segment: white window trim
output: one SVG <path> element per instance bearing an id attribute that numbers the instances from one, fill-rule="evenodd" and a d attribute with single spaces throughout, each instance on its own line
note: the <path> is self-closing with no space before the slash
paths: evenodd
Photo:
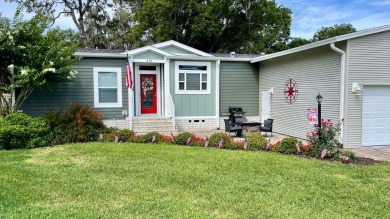
<path id="1" fill-rule="evenodd" d="M 99 67 L 95 67 L 93 68 L 94 86 L 94 107 L 97 108 L 101 108 L 122 107 L 122 72 L 121 68 L 109 68 Z M 99 103 L 99 96 L 98 77 L 98 73 L 100 72 L 116 72 L 117 74 L 117 89 L 118 87 L 117 94 L 117 102 L 115 103 Z"/>
<path id="2" fill-rule="evenodd" d="M 175 94 L 210 94 L 211 92 L 211 62 L 184 62 L 178 61 L 176 62 L 175 63 Z M 207 89 L 205 90 L 189 90 L 191 91 L 185 90 L 179 90 L 179 73 L 191 73 L 191 71 L 194 73 L 198 73 L 200 74 L 200 78 L 202 81 L 202 73 L 206 73 L 207 75 Z M 196 70 L 179 70 L 179 65 L 183 65 L 202 66 L 207 66 L 207 70 L 206 71 Z"/>

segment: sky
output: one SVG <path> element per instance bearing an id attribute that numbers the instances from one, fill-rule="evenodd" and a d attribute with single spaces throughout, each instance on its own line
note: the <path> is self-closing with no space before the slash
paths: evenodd
<path id="1" fill-rule="evenodd" d="M 318 30 L 322 27 L 328 27 L 336 24 L 349 23 L 353 25 L 357 30 L 361 30 L 386 25 L 390 25 L 390 0 L 276 0 L 277 4 L 292 9 L 292 15 L 291 36 L 311 39 L 317 30 Z M 12 18 L 16 8 L 16 4 L 7 2 L 0 0 L 0 11 L 4 17 Z M 66 29 L 67 28 L 76 29 L 76 28 L 71 18 L 63 16 L 54 24 Z M 28 19 L 33 16 L 30 14 L 25 14 L 23 18 Z"/>

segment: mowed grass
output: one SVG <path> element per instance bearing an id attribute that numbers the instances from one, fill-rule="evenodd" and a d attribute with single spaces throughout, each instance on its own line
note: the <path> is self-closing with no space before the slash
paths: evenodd
<path id="1" fill-rule="evenodd" d="M 0 151 L 0 218 L 390 218 L 390 163 L 382 163 L 371 166 L 360 166 L 326 162 L 270 153 L 221 150 L 169 145 L 135 144 L 126 143 L 86 143 L 28 150 Z"/>

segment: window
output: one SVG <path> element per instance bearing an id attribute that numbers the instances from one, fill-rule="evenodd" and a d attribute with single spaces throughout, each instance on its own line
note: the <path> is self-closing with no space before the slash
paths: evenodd
<path id="1" fill-rule="evenodd" d="M 122 100 L 121 77 L 121 68 L 94 68 L 94 108 L 117 107 L 122 107 Z"/>
<path id="2" fill-rule="evenodd" d="M 175 67 L 175 73 L 176 79 L 175 88 L 176 94 L 210 94 L 210 85 L 211 81 L 210 80 L 211 76 L 210 69 L 211 65 L 210 62 L 176 62 Z"/>

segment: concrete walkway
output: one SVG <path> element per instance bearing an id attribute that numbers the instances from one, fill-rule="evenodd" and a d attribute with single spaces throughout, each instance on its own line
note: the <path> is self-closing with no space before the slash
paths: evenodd
<path id="1" fill-rule="evenodd" d="M 361 157 L 370 158 L 374 160 L 381 161 L 390 161 L 390 146 L 384 146 L 380 147 L 365 147 L 354 149 L 349 149 L 354 152 L 357 157 Z"/>

